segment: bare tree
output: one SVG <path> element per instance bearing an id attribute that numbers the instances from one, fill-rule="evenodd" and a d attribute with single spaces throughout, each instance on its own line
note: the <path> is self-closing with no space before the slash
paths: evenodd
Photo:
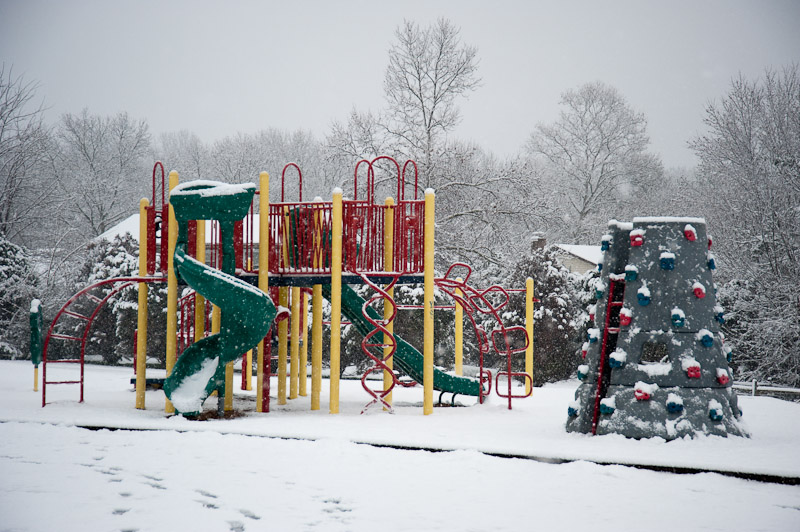
<path id="1" fill-rule="evenodd" d="M 432 26 L 421 28 L 414 22 L 406 21 L 395 33 L 397 41 L 389 51 L 389 61 L 384 80 L 384 91 L 389 106 L 385 126 L 387 130 L 409 157 L 417 159 L 420 163 L 425 186 L 432 186 L 438 173 L 435 168 L 439 150 L 443 145 L 447 133 L 453 129 L 459 120 L 459 112 L 456 103 L 457 98 L 466 95 L 477 87 L 480 81 L 477 75 L 477 51 L 475 47 L 462 44 L 459 34 L 460 30 L 447 19 L 441 18 Z"/>
<path id="2" fill-rule="evenodd" d="M 561 101 L 562 109 L 559 119 L 551 124 L 539 124 L 529 140 L 528 149 L 531 154 L 545 160 L 553 177 L 554 191 L 560 196 L 565 218 L 560 236 L 569 238 L 576 243 L 589 243 L 596 239 L 596 234 L 625 198 L 632 197 L 661 176 L 662 166 L 659 158 L 647 152 L 649 141 L 646 130 L 647 122 L 645 116 L 632 110 L 618 90 L 601 82 L 584 84 L 577 89 L 564 92 Z"/>
<path id="3" fill-rule="evenodd" d="M 48 131 L 42 121 L 42 105 L 33 105 L 37 85 L 13 74 L 12 69 L 1 65 L 0 70 L 0 235 L 13 242 L 30 246 L 33 241 L 36 223 L 48 217 L 46 206 L 52 198 L 47 187 L 43 167 L 49 144 Z"/>
<path id="4" fill-rule="evenodd" d="M 100 235 L 125 216 L 136 210 L 137 200 L 148 188 L 149 182 L 147 168 L 150 138 L 147 123 L 143 120 L 132 119 L 127 113 L 120 113 L 112 117 L 92 115 L 85 108 L 79 115 L 65 114 L 57 128 L 57 149 L 52 158 L 52 168 L 63 193 L 70 198 L 71 208 L 75 214 L 79 232 L 86 238 Z"/>

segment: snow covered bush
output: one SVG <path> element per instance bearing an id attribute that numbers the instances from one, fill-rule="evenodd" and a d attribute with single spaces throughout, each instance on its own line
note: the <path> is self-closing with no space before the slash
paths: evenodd
<path id="1" fill-rule="evenodd" d="M 133 356 L 134 332 L 137 326 L 138 297 L 137 286 L 135 285 L 116 294 L 108 301 L 94 320 L 87 343 L 86 356 L 97 355 L 107 364 L 118 364 L 123 357 L 129 358 Z M 95 282 L 112 278 L 138 275 L 138 243 L 129 233 L 122 236 L 116 236 L 113 241 L 103 240 L 93 242 L 89 245 L 86 259 L 74 283 L 74 293 Z M 166 285 L 150 285 L 148 293 L 148 358 L 156 358 L 163 361 L 165 352 Z M 95 290 L 93 294 L 103 297 L 113 291 L 113 285 L 109 284 Z M 86 308 L 80 313 L 89 314 L 94 310 L 94 303 L 80 302 Z"/>
<path id="2" fill-rule="evenodd" d="M 572 375 L 581 358 L 581 346 L 590 322 L 586 309 L 592 298 L 593 287 L 592 282 L 597 274 L 593 272 L 583 276 L 570 273 L 559 261 L 552 246 L 540 249 L 532 249 L 529 255 L 518 262 L 504 285 L 515 288 L 523 288 L 528 277 L 534 278 L 535 297 L 541 301 L 534 306 L 534 366 L 533 377 L 534 385 L 540 386 L 544 383 L 566 379 Z M 524 296 L 512 296 L 509 311 L 504 315 L 505 325 L 524 325 L 525 311 Z M 517 355 L 514 361 L 516 370 L 524 371 L 524 355 Z"/>
<path id="3" fill-rule="evenodd" d="M 30 258 L 25 249 L 12 243 L 0 235 L 0 358 L 17 358 L 21 356 L 27 356 L 29 337 L 28 333 L 30 301 L 36 296 L 36 278 Z"/>

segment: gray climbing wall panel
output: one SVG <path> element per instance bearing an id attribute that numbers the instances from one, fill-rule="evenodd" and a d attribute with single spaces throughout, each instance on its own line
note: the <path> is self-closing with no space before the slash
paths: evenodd
<path id="1" fill-rule="evenodd" d="M 698 434 L 748 435 L 740 422 L 741 416 L 728 363 L 730 354 L 720 330 L 722 312 L 717 305 L 712 277 L 714 262 L 704 220 L 699 218 L 648 218 L 634 218 L 633 223 L 610 221 L 603 242 L 604 254 L 600 277 L 597 281 L 595 307 L 589 310 L 595 320 L 584 347 L 585 359 L 577 371 L 581 382 L 569 407 L 566 427 L 568 431 L 601 434 L 615 433 L 635 438 L 658 436 L 669 439 Z"/>

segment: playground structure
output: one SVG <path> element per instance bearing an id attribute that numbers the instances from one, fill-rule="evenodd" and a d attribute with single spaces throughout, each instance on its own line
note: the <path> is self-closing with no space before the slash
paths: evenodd
<path id="1" fill-rule="evenodd" d="M 169 203 L 166 199 L 163 166 L 157 163 L 153 171 L 153 205 L 140 201 L 140 276 L 107 280 L 115 293 L 138 282 L 139 312 L 136 366 L 136 408 L 144 408 L 147 332 L 147 284 L 168 282 L 166 377 L 164 388 L 168 398 L 165 411 L 197 414 L 206 396 L 217 390 L 220 412 L 232 409 L 233 360 L 244 355 L 243 382 L 249 383 L 250 349 L 257 348 L 257 411 L 269 412 L 272 336 L 277 328 L 278 405 L 287 403 L 287 376 L 289 399 L 306 394 L 309 296 L 312 310 L 311 410 L 320 409 L 322 354 L 322 297 L 331 303 L 330 372 L 330 413 L 339 413 L 340 335 L 342 313 L 363 336 L 361 349 L 372 362 L 360 379 L 371 399 L 363 411 L 376 404 L 391 412 L 393 386 L 423 384 L 423 413 L 433 412 L 433 390 L 477 397 L 481 404 L 493 389 L 511 405 L 513 398 L 527 397 L 532 392 L 533 282 L 526 285 L 526 326 L 504 327 L 500 314 L 514 292 L 495 285 L 481 291 L 469 285 L 470 267 L 454 263 L 440 279 L 433 276 L 434 194 L 430 189 L 419 200 L 416 165 L 410 160 L 402 167 L 391 157 L 379 157 L 371 161 L 361 160 L 355 166 L 353 199 L 344 199 L 342 190 L 334 190 L 332 201 L 302 201 L 302 174 L 296 164 L 286 165 L 281 176 L 281 202 L 269 202 L 269 175 L 262 171 L 258 185 L 230 185 L 206 181 L 179 184 L 176 171 L 169 174 Z M 395 286 L 406 283 L 424 284 L 424 344 L 422 353 L 394 333 L 393 324 L 398 308 L 393 296 Z M 451 374 L 433 366 L 434 287 L 451 298 L 456 315 L 455 371 Z M 86 339 L 93 318 L 110 295 L 100 299 L 93 316 L 78 316 L 67 303 L 55 317 L 44 343 L 43 406 L 47 384 L 79 383 L 75 381 L 47 381 L 46 374 L 48 361 L 47 352 L 50 340 L 81 341 L 80 357 L 68 361 L 83 364 Z M 477 379 L 462 376 L 463 315 L 467 316 L 475 330 L 480 362 Z M 397 201 L 375 202 L 375 174 L 380 164 L 397 170 Z M 296 169 L 299 181 L 299 202 L 285 202 L 284 187 L 287 169 Z M 56 323 L 65 317 L 86 322 L 82 336 L 58 334 Z M 484 356 L 492 350 L 504 357 L 505 367 L 493 375 L 484 365 Z M 513 355 L 526 352 L 525 372 L 512 371 Z M 349 284 L 368 285 L 374 294 L 364 301 Z M 479 324 L 480 315 L 491 316 L 498 327 L 487 333 Z M 366 196 L 359 199 L 358 179 L 360 169 L 366 169 Z M 206 258 L 206 223 L 197 221 L 212 220 L 210 257 Z M 405 185 L 414 171 L 414 199 L 405 199 Z M 178 299 L 178 284 L 180 279 L 196 290 Z M 512 379 L 524 379 L 525 394 L 513 394 Z M 376 390 L 370 386 L 372 373 L 383 373 L 383 385 Z M 156 202 L 156 170 L 161 169 L 161 203 Z M 69 301 L 91 296 L 94 284 Z M 210 321 L 206 298 L 214 303 Z M 414 381 L 401 380 L 396 369 Z M 83 379 L 81 370 L 81 397 L 83 401 Z"/>
<path id="2" fill-rule="evenodd" d="M 584 363 L 578 367 L 578 377 L 582 381 L 568 410 L 567 431 L 596 434 L 616 433 L 635 438 L 659 436 L 669 440 L 698 434 L 747 435 L 739 422 L 741 416 L 730 373 L 731 349 L 725 345 L 720 326 L 724 321 L 723 310 L 716 302 L 712 271 L 716 266 L 704 220 L 700 218 L 643 218 L 633 218 L 633 223 L 610 221 L 601 247 L 604 251 L 600 277 L 595 286 L 596 304 L 588 310 L 596 325 L 588 331 L 588 338 L 583 347 Z"/>

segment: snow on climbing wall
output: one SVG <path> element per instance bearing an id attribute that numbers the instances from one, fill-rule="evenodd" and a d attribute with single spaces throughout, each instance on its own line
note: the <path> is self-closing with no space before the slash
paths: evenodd
<path id="1" fill-rule="evenodd" d="M 669 439 L 696 434 L 745 435 L 728 365 L 731 354 L 730 346 L 725 346 L 720 324 L 724 319 L 723 309 L 717 305 L 712 275 L 714 262 L 704 220 L 700 218 L 648 218 L 634 218 L 632 225 L 611 220 L 607 234 L 603 237 L 604 267 L 596 285 L 595 322 L 579 376 L 582 380 L 570 409 L 567 424 L 568 431 L 591 432 L 593 424 L 597 434 L 618 433 L 635 438 L 659 436 Z M 613 404 L 614 408 L 600 408 L 601 404 Z M 617 295 L 610 294 L 615 284 Z"/>

